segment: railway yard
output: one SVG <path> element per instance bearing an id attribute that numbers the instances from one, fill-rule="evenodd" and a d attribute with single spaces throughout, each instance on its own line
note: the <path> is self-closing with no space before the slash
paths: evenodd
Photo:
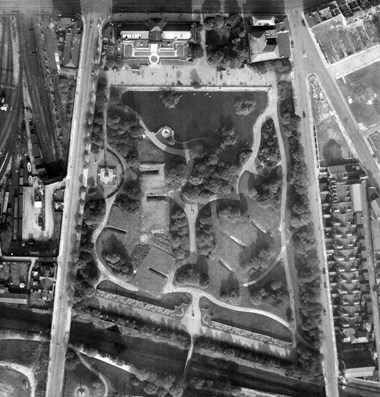
<path id="1" fill-rule="evenodd" d="M 81 20 L 72 18 L 57 18 L 52 22 L 50 18 L 41 18 L 34 16 L 20 15 L 16 16 L 1 16 L 0 21 L 1 69 L 0 102 L 0 203 L 1 207 L 0 232 L 2 243 L 2 253 L 6 255 L 27 255 L 43 252 L 47 255 L 57 255 L 62 211 L 45 195 L 52 196 L 55 188 L 60 188 L 60 183 L 66 172 L 70 129 L 75 87 L 76 71 L 79 53 L 81 33 Z M 75 38 L 71 33 L 75 26 Z M 26 196 L 31 203 L 25 201 Z"/>

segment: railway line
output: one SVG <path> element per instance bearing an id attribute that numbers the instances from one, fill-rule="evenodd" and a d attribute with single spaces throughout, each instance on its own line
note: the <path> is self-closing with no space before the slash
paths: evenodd
<path id="1" fill-rule="evenodd" d="M 25 74 L 28 90 L 31 100 L 33 116 L 42 153 L 46 166 L 46 170 L 49 177 L 56 177 L 64 174 L 64 164 L 61 152 L 57 140 L 55 124 L 53 120 L 52 101 L 51 94 L 45 83 L 44 74 L 44 67 L 42 64 L 38 46 L 36 42 L 36 35 L 33 16 L 18 17 L 18 29 L 20 40 L 20 52 Z"/>

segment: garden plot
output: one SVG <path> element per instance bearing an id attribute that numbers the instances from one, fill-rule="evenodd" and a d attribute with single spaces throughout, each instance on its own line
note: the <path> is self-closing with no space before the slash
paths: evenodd
<path id="1" fill-rule="evenodd" d="M 314 126 L 317 138 L 320 160 L 322 166 L 330 166 L 351 161 L 354 157 L 336 119 L 335 114 L 331 108 L 318 82 L 314 79 L 310 80 L 312 110 Z"/>
<path id="2" fill-rule="evenodd" d="M 376 62 L 359 70 L 353 72 L 337 80 L 339 86 L 342 92 L 345 97 L 352 112 L 361 129 L 364 130 L 376 124 L 380 123 L 380 62 Z"/>
<path id="3" fill-rule="evenodd" d="M 339 15 L 315 26 L 311 29 L 328 63 L 334 63 L 351 55 L 380 43 L 380 32 L 378 28 L 378 13 L 373 16 L 367 17 L 353 23 L 347 24 L 343 16 Z"/>

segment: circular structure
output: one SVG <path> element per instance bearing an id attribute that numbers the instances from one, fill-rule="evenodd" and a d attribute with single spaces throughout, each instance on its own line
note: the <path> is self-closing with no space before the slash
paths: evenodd
<path id="1" fill-rule="evenodd" d="M 88 389 L 86 388 L 88 387 L 79 386 L 74 393 L 74 396 L 77 397 L 89 397 L 90 394 Z"/>
<path id="2" fill-rule="evenodd" d="M 149 240 L 149 236 L 145 233 L 144 233 L 140 235 L 140 242 L 143 244 L 148 244 Z"/>
<path id="3" fill-rule="evenodd" d="M 161 133 L 163 137 L 163 138 L 167 139 L 171 139 L 169 138 L 173 137 L 174 133 L 172 129 L 166 126 L 161 129 Z"/>
<path id="4" fill-rule="evenodd" d="M 155 54 L 151 54 L 149 57 L 149 61 L 152 65 L 156 65 L 158 64 L 160 59 L 158 55 Z"/>

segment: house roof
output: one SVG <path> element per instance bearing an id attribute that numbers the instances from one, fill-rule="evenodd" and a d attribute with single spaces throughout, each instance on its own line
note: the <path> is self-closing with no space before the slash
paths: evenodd
<path id="1" fill-rule="evenodd" d="M 374 362 L 370 352 L 371 351 L 365 350 L 360 352 L 356 352 L 344 353 L 343 356 L 343 360 L 347 369 L 356 369 L 366 367 L 370 367 L 374 366 Z"/>

